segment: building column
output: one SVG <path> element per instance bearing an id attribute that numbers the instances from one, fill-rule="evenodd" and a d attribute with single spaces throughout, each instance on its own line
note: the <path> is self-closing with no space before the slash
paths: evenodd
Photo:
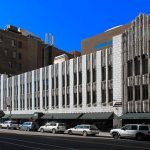
<path id="1" fill-rule="evenodd" d="M 18 75 L 18 111 L 20 111 L 20 93 L 21 92 L 20 85 L 20 75 Z"/>
<path id="2" fill-rule="evenodd" d="M 34 112 L 35 109 L 35 105 L 34 107 L 35 103 L 35 100 L 34 102 L 35 98 L 34 87 L 34 77 L 35 79 L 34 75 L 34 71 L 32 71 L 32 82 L 31 80 L 32 84 L 31 86 L 32 86 L 32 93 L 31 92 L 32 96 L 32 109 Z M 30 87 L 30 88 L 31 88 L 31 87 Z"/>
<path id="3" fill-rule="evenodd" d="M 58 85 L 58 93 L 59 91 L 58 96 L 58 103 L 59 109 L 62 108 L 62 63 L 59 63 L 58 66 L 58 82 L 59 80 Z"/>
<path id="4" fill-rule="evenodd" d="M 12 107 L 11 105 L 12 111 L 14 111 L 14 77 L 12 77 L 12 105 L 11 103 Z"/>
<path id="5" fill-rule="evenodd" d="M 49 76 L 48 74 L 49 84 L 49 109 L 53 108 L 52 107 L 52 102 L 51 104 L 52 98 L 52 86 L 51 73 L 51 66 L 49 66 L 48 69 L 49 71 L 48 72 Z"/>
<path id="6" fill-rule="evenodd" d="M 39 106 L 40 110 L 44 109 L 42 108 L 43 104 L 43 76 L 42 71 L 46 68 L 40 68 L 40 108 Z"/>
<path id="7" fill-rule="evenodd" d="M 74 74 L 73 67 L 74 67 L 73 63 L 73 59 L 70 60 L 70 66 L 69 64 L 70 70 L 69 68 L 70 72 L 70 108 L 71 108 L 75 107 L 73 106 L 74 96 Z"/>
<path id="8" fill-rule="evenodd" d="M 24 96 L 25 100 L 24 98 L 25 106 L 25 110 L 27 110 L 27 73 L 25 73 L 24 76 L 24 84 L 25 92 L 24 90 L 25 98 Z"/>

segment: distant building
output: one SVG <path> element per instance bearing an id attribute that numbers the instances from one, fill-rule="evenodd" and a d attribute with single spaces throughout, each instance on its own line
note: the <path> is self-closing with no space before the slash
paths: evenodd
<path id="1" fill-rule="evenodd" d="M 69 59 L 74 57 L 73 55 L 59 49 L 53 46 L 45 44 L 44 43 L 39 37 L 37 37 L 31 33 L 22 29 L 15 27 L 9 24 L 5 30 L 0 29 L 0 73 L 3 74 L 7 74 L 10 76 L 16 75 L 46 66 L 53 64 L 54 58 L 59 55 L 65 54 L 67 55 Z"/>

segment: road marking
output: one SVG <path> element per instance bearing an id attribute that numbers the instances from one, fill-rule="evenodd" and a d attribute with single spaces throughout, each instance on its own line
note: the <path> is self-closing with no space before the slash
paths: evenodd
<path id="1" fill-rule="evenodd" d="M 39 143 L 36 142 L 33 142 L 25 140 L 16 139 L 12 138 L 14 139 L 10 138 L 4 138 L 0 137 L 0 139 L 5 139 L 9 140 L 22 142 L 27 143 L 35 144 L 39 145 L 48 146 L 59 148 L 64 149 L 77 150 L 79 149 L 72 148 L 61 146 L 54 145 L 50 144 L 41 143 L 37 142 Z M 0 140 L 0 142 L 1 142 L 1 141 Z M 41 150 L 41 149 L 40 148 L 40 150 Z"/>

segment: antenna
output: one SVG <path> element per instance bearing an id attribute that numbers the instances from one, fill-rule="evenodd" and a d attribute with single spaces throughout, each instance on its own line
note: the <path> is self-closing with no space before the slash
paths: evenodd
<path id="1" fill-rule="evenodd" d="M 50 33 L 46 33 L 45 36 L 45 44 L 48 44 L 52 46 L 54 45 L 54 36 Z"/>
<path id="2" fill-rule="evenodd" d="M 48 33 L 46 33 L 45 36 L 45 44 L 48 44 L 48 40 L 49 36 L 48 38 Z"/>

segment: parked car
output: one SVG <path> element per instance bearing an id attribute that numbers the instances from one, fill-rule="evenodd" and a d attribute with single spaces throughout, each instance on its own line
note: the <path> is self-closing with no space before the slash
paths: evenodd
<path id="1" fill-rule="evenodd" d="M 80 134 L 84 136 L 91 135 L 95 135 L 99 133 L 99 131 L 97 127 L 95 125 L 81 124 L 82 125 L 78 125 L 74 127 L 67 130 L 66 132 L 69 134 Z"/>
<path id="2" fill-rule="evenodd" d="M 54 122 L 51 122 L 47 123 L 43 126 L 40 127 L 38 131 L 43 132 L 52 132 L 54 134 L 60 132 L 58 133 L 63 132 L 65 132 L 66 128 L 66 125 L 63 123 Z"/>
<path id="3" fill-rule="evenodd" d="M 39 127 L 37 123 L 35 122 L 24 122 L 23 124 L 19 126 L 20 131 L 21 130 L 28 131 L 37 131 Z"/>
<path id="4" fill-rule="evenodd" d="M 15 121 L 9 120 L 7 121 L 2 122 L 4 123 L 0 123 L 0 128 L 14 129 L 19 129 L 19 124 Z"/>
<path id="5" fill-rule="evenodd" d="M 114 139 L 117 139 L 122 137 L 125 138 L 134 138 L 138 140 L 142 140 L 147 137 L 150 137 L 150 127 L 149 125 L 141 124 L 128 124 L 119 129 L 112 129 L 110 132 L 110 133 Z"/>

